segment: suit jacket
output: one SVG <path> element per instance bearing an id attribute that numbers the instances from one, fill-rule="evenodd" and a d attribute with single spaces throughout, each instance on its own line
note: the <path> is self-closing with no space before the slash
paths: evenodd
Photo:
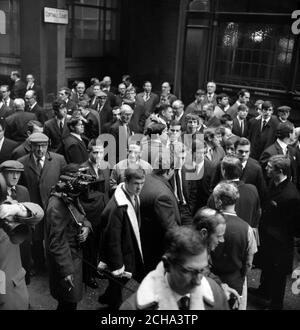
<path id="1" fill-rule="evenodd" d="M 123 103 L 123 101 L 125 97 L 125 96 L 126 95 L 122 96 L 119 94 L 118 93 L 115 97 L 115 105 L 117 106 L 121 106 Z"/>
<path id="2" fill-rule="evenodd" d="M 89 155 L 87 149 L 86 144 L 70 133 L 70 134 L 66 136 L 63 140 L 65 158 L 66 158 L 67 163 L 75 163 L 80 164 L 88 160 Z"/>
<path id="3" fill-rule="evenodd" d="M 46 111 L 41 107 L 40 107 L 38 103 L 36 103 L 36 104 L 30 111 L 29 106 L 26 110 L 27 112 L 34 113 L 36 116 L 37 120 L 43 124 L 48 119 Z"/>
<path id="4" fill-rule="evenodd" d="M 82 249 L 78 249 L 78 227 L 64 201 L 55 195 L 51 195 L 46 212 L 45 223 L 45 244 L 49 269 L 49 282 L 50 292 L 53 297 L 58 300 L 76 303 L 82 299 L 83 288 L 82 273 L 83 264 L 82 259 Z M 83 213 L 83 209 L 78 207 L 76 203 L 72 202 L 73 212 L 76 218 L 83 226 L 91 229 L 91 225 Z M 68 291 L 63 280 L 67 275 L 73 275 L 74 288 Z"/>
<path id="5" fill-rule="evenodd" d="M 249 134 L 249 139 L 251 143 L 251 157 L 258 160 L 264 150 L 276 141 L 276 131 L 279 123 L 278 119 L 274 116 L 272 116 L 263 130 L 261 130 L 262 123 L 262 119 L 259 120 L 253 119 L 250 127 Z"/>
<path id="6" fill-rule="evenodd" d="M 77 105 L 73 100 L 69 99 L 68 100 L 67 104 L 66 102 L 67 106 L 66 105 L 67 109 L 67 113 L 68 115 L 72 115 L 75 110 L 77 110 Z"/>
<path id="7" fill-rule="evenodd" d="M 136 97 L 136 103 L 137 105 L 141 105 L 144 109 L 145 114 L 149 115 L 153 112 L 154 112 L 156 106 L 159 102 L 159 98 L 157 94 L 151 92 L 150 95 L 149 99 L 145 102 L 144 98 L 143 97 L 145 93 L 143 91 L 142 93 L 138 93 Z"/>
<path id="8" fill-rule="evenodd" d="M 239 123 L 239 122 L 236 116 L 233 120 L 233 124 L 232 133 L 240 137 L 247 137 L 248 135 L 248 123 L 245 119 L 244 122 L 244 129 L 243 134 Z"/>
<path id="9" fill-rule="evenodd" d="M 58 126 L 56 117 L 51 119 L 47 120 L 44 125 L 44 134 L 46 134 L 49 138 L 49 149 L 50 151 L 64 155 L 64 148 L 62 143 L 64 138 L 66 138 L 70 133 L 69 129 L 67 125 L 67 119 L 65 119 L 62 133 L 59 127 Z"/>
<path id="10" fill-rule="evenodd" d="M 37 97 L 36 99 L 38 103 L 42 108 L 43 106 L 43 92 L 42 88 L 38 85 L 34 83 L 33 86 L 32 85 L 29 89 L 26 87 L 27 92 L 28 90 L 32 90 L 35 91 Z"/>
<path id="11" fill-rule="evenodd" d="M 237 104 L 236 102 L 227 110 L 227 114 L 229 114 L 233 119 L 237 116 L 237 112 L 239 111 L 237 111 L 239 104 Z"/>
<path id="12" fill-rule="evenodd" d="M 4 100 L 3 102 L 4 102 L 0 108 L 0 117 L 4 117 L 4 118 L 14 113 L 13 101 L 10 97 L 9 103 L 8 107 Z"/>
<path id="13" fill-rule="evenodd" d="M 13 151 L 11 157 L 11 159 L 16 160 L 30 153 L 31 149 L 30 143 L 28 139 L 21 144 L 16 147 Z"/>
<path id="14" fill-rule="evenodd" d="M 195 114 L 199 114 L 203 109 L 203 102 L 199 103 L 201 104 L 196 104 L 195 100 L 194 102 L 190 103 L 186 108 L 185 111 L 185 115 L 189 114 L 190 113 Z"/>
<path id="15" fill-rule="evenodd" d="M 209 100 L 208 98 L 208 94 L 206 94 L 204 95 L 204 99 L 202 103 L 204 104 L 208 103 L 212 103 L 215 107 L 217 105 L 217 101 L 216 100 L 217 95 L 218 94 L 214 93 L 212 99 L 213 100 Z"/>
<path id="16" fill-rule="evenodd" d="M 22 157 L 18 159 L 24 166 L 24 171 L 21 176 L 21 181 L 26 188 L 28 189 L 30 196 L 31 201 L 40 205 L 46 210 L 51 188 L 58 182 L 60 174 L 62 169 L 66 164 L 65 160 L 63 156 L 52 152 L 48 152 L 46 156 L 43 168 L 39 178 L 38 175 L 34 158 L 31 153 Z"/>
<path id="17" fill-rule="evenodd" d="M 239 217 L 245 221 L 253 228 L 257 228 L 258 226 L 261 214 L 260 205 L 260 201 L 259 196 L 257 190 L 255 186 L 251 184 L 246 184 L 242 181 L 233 181 L 236 185 L 238 189 L 240 196 L 235 206 L 235 210 L 238 217 Z M 215 210 L 215 204 L 212 195 L 208 199 L 207 205 Z"/>
<path id="18" fill-rule="evenodd" d="M 94 226 L 98 225 L 100 221 L 99 215 L 101 214 L 109 200 L 109 182 L 110 174 L 109 163 L 102 161 L 100 165 L 102 167 L 98 171 L 97 184 L 97 188 L 94 193 L 90 196 L 84 196 L 80 198 L 83 207 L 86 213 L 87 218 L 91 223 Z M 92 175 L 96 175 L 94 168 L 89 160 L 80 165 L 83 167 L 88 167 L 87 174 Z"/>
<path id="19" fill-rule="evenodd" d="M 6 137 L 11 139 L 20 143 L 26 140 L 28 136 L 27 135 L 27 123 L 32 120 L 37 120 L 36 116 L 34 113 L 21 111 L 16 111 L 16 112 L 6 118 L 7 128 L 6 126 L 5 135 Z"/>
<path id="20" fill-rule="evenodd" d="M 111 134 L 114 136 L 116 143 L 116 163 L 117 163 L 121 160 L 127 158 L 127 154 L 126 150 L 122 149 L 123 154 L 119 154 L 119 149 L 120 143 L 121 141 L 127 150 L 128 144 L 128 139 L 133 133 L 129 124 L 127 127 L 128 129 L 126 132 L 120 119 L 113 124 L 110 128 L 109 134 Z M 116 164 L 110 164 L 113 166 Z"/>
<path id="21" fill-rule="evenodd" d="M 11 92 L 11 96 L 13 99 L 16 98 L 23 98 L 25 97 L 26 89 L 26 84 L 21 80 L 17 80 L 19 81 L 15 81 L 12 87 Z"/>
<path id="22" fill-rule="evenodd" d="M 0 310 L 27 310 L 29 307 L 29 296 L 25 280 L 25 271 L 21 264 L 20 249 L 18 244 L 13 244 L 3 229 L 0 229 L 0 270 L 4 272 L 6 277 L 5 286 L 6 294 L 0 294 Z M 29 225 L 37 224 L 43 217 L 43 210 L 38 205 L 31 203 L 25 203 L 26 207 L 31 211 L 32 215 L 30 218 L 24 218 L 24 220 Z M 24 187 L 16 186 L 17 195 L 21 195 L 26 194 Z"/>
<path id="23" fill-rule="evenodd" d="M 199 173 L 199 178 L 195 178 L 191 177 L 187 179 L 188 199 L 192 214 L 193 215 L 202 207 L 206 205 L 211 192 L 210 189 L 210 184 L 214 169 L 212 164 L 210 160 L 205 159 L 201 173 Z M 187 169 L 187 172 L 195 173 L 195 169 Z"/>
<path id="24" fill-rule="evenodd" d="M 164 237 L 168 229 L 181 224 L 180 214 L 177 201 L 171 186 L 165 178 L 153 174 L 146 176 L 146 180 L 140 195 L 141 203 L 141 240 L 143 251 L 145 268 L 147 272 L 154 269 L 162 256 L 164 251 Z M 155 245 L 153 242 L 155 238 Z"/>
<path id="25" fill-rule="evenodd" d="M 263 151 L 259 161 L 260 161 L 263 171 L 266 177 L 266 166 L 270 158 L 275 155 L 283 155 L 283 151 L 278 142 L 276 140 L 273 144 Z M 295 151 L 293 147 L 288 145 L 287 148 L 287 152 L 291 162 L 289 177 L 291 177 L 293 182 L 296 184 L 298 180 L 297 177 L 297 167 Z"/>
<path id="26" fill-rule="evenodd" d="M 176 95 L 170 93 L 169 95 L 168 93 L 167 99 L 170 105 L 172 106 L 172 104 L 176 99 L 177 101 L 177 96 L 174 96 Z M 159 97 L 160 103 L 162 95 L 160 93 Z"/>
<path id="27" fill-rule="evenodd" d="M 94 105 L 90 104 L 90 108 L 98 113 L 99 117 L 100 125 L 100 133 L 101 135 L 104 124 L 111 121 L 113 117 L 112 114 L 112 109 L 110 104 L 107 100 L 105 103 L 102 109 L 100 109 L 100 107 L 99 100 L 95 100 L 97 101 L 93 104 Z"/>
<path id="28" fill-rule="evenodd" d="M 124 266 L 126 271 L 132 273 L 134 279 L 140 281 L 144 277 L 143 254 L 141 244 L 141 240 L 139 228 L 139 222 L 138 217 L 132 204 L 129 200 L 121 187 L 125 184 L 121 183 L 116 190 L 113 197 L 109 201 L 101 215 L 101 230 L 102 234 L 100 253 L 100 260 L 106 264 L 111 271 L 115 271 L 119 270 Z"/>
<path id="29" fill-rule="evenodd" d="M 243 170 L 240 180 L 247 184 L 249 184 L 254 185 L 257 189 L 260 199 L 262 205 L 264 201 L 266 194 L 266 189 L 267 189 L 261 166 L 260 166 L 259 162 L 249 157 L 249 158 Z M 213 190 L 216 185 L 223 179 L 221 173 L 221 164 L 218 164 L 212 178 L 211 185 L 211 190 Z"/>
<path id="30" fill-rule="evenodd" d="M 214 116 L 210 118 L 205 124 L 208 128 L 211 127 L 219 127 L 221 125 L 220 120 L 216 117 Z"/>
<path id="31" fill-rule="evenodd" d="M 86 100 L 88 101 L 89 100 L 89 96 L 88 95 L 84 93 L 84 94 L 79 96 L 77 93 L 73 93 L 72 91 L 70 98 L 70 100 L 74 102 L 77 105 L 79 101 Z"/>
<path id="32" fill-rule="evenodd" d="M 4 139 L 2 147 L 0 151 L 0 164 L 5 161 L 8 160 L 12 159 L 12 153 L 14 149 L 18 146 L 18 143 L 12 140 L 8 139 L 4 137 Z"/>
<path id="33" fill-rule="evenodd" d="M 293 264 L 294 244 L 294 237 L 300 237 L 300 195 L 295 185 L 288 180 L 285 180 L 276 186 L 272 181 L 269 187 L 267 197 L 267 201 L 263 210 L 260 226 L 260 234 L 261 244 L 260 251 L 262 260 L 262 267 L 275 267 L 280 272 L 288 274 L 292 271 Z"/>

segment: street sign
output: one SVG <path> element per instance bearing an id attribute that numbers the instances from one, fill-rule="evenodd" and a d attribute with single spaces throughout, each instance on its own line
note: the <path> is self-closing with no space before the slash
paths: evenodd
<path id="1" fill-rule="evenodd" d="M 44 7 L 44 22 L 48 23 L 61 24 L 68 24 L 68 10 L 59 9 L 55 8 Z"/>

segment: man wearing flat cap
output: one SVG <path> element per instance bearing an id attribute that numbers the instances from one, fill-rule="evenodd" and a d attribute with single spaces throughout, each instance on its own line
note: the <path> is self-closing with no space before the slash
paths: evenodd
<path id="1" fill-rule="evenodd" d="M 24 260 L 24 242 L 19 246 L 19 242 L 13 240 L 13 236 L 3 224 L 3 218 L 7 221 L 14 221 L 14 217 L 18 216 L 19 220 L 24 224 L 33 225 L 37 224 L 42 218 L 44 213 L 40 206 L 29 202 L 29 194 L 26 188 L 17 184 L 22 171 L 24 171 L 23 166 L 20 162 L 10 160 L 4 162 L 0 165 L 1 179 L 1 189 L 5 196 L 1 196 L 1 200 L 7 200 L 0 205 L 0 294 L 0 310 L 26 310 L 29 306 L 29 300 L 28 291 L 26 285 L 26 274 Z M 18 236 L 18 239 L 25 239 L 25 237 Z M 27 239 L 27 247 L 30 247 L 29 241 Z M 27 258 L 31 257 L 27 255 Z"/>
<path id="2" fill-rule="evenodd" d="M 28 137 L 31 147 L 31 153 L 18 159 L 24 166 L 24 171 L 21 177 L 22 183 L 28 188 L 31 201 L 37 203 L 45 210 L 47 206 L 50 195 L 51 189 L 58 181 L 62 168 L 66 165 L 66 161 L 62 155 L 48 151 L 48 143 L 49 139 L 44 133 L 33 133 Z M 32 247 L 32 256 L 37 270 L 44 270 L 45 266 L 44 250 L 43 246 L 44 232 L 44 221 L 41 221 L 38 226 L 36 226 L 33 236 Z"/>
<path id="3" fill-rule="evenodd" d="M 9 160 L 4 162 L 0 165 L 0 171 L 5 179 L 7 190 L 6 200 L 11 201 L 26 202 L 30 202 L 30 197 L 27 188 L 21 185 L 17 185 L 19 180 L 22 172 L 24 172 L 24 168 L 23 164 L 17 161 L 13 160 Z M 20 249 L 22 265 L 26 272 L 25 279 L 26 285 L 30 284 L 31 259 L 31 235 L 20 245 Z"/>
<path id="4" fill-rule="evenodd" d="M 292 123 L 288 120 L 289 114 L 290 116 L 291 107 L 284 105 L 277 108 L 277 115 L 279 122 L 283 122 L 281 123 L 287 122 Z"/>

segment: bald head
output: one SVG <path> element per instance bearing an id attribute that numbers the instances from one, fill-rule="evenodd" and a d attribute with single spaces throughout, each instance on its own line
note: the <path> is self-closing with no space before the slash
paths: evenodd
<path id="1" fill-rule="evenodd" d="M 17 98 L 15 99 L 13 104 L 16 111 L 24 111 L 25 107 L 25 103 L 23 99 L 21 98 Z"/>

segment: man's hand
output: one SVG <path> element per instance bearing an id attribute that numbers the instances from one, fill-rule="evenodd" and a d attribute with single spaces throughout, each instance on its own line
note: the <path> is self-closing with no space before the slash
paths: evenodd
<path id="1" fill-rule="evenodd" d="M 21 204 L 3 204 L 1 205 L 0 206 L 0 218 L 4 219 L 5 218 L 9 220 L 9 221 L 13 221 L 13 217 L 16 216 L 23 217 L 27 217 L 28 212 L 27 211 L 26 207 L 25 207 Z"/>
<path id="2" fill-rule="evenodd" d="M 78 239 L 80 243 L 81 243 L 85 242 L 88 236 L 90 229 L 87 227 L 83 227 L 81 228 L 81 232 L 78 236 Z"/>
<path id="3" fill-rule="evenodd" d="M 231 293 L 232 294 L 236 297 L 238 306 L 240 303 L 241 297 L 235 289 L 229 287 L 226 283 L 222 283 L 221 286 L 226 296 L 227 300 L 231 299 L 230 298 Z"/>
<path id="4" fill-rule="evenodd" d="M 69 275 L 65 277 L 64 280 L 65 281 L 68 288 L 68 291 L 71 291 L 72 288 L 74 288 L 73 275 Z"/>

